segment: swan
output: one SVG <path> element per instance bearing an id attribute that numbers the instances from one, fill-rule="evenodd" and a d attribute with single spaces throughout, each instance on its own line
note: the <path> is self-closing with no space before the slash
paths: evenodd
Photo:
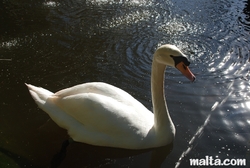
<path id="1" fill-rule="evenodd" d="M 164 91 L 164 74 L 166 66 L 175 67 L 183 73 L 189 80 L 194 81 L 195 77 L 188 67 L 190 63 L 184 54 L 174 45 L 166 44 L 159 47 L 154 53 L 152 62 L 151 85 L 153 113 L 128 93 L 121 89 L 106 83 L 96 82 L 85 83 L 61 90 L 55 93 L 53 93 L 43 88 L 34 86 L 26 83 L 31 95 L 39 107 L 47 113 L 55 123 L 67 130 L 70 137 L 75 141 L 97 146 L 111 147 L 129 149 L 146 149 L 159 147 L 167 145 L 173 142 L 175 135 L 175 127 L 171 119 L 166 103 Z"/>

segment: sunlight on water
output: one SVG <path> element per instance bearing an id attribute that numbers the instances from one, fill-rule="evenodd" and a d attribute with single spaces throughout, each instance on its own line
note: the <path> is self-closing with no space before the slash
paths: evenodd
<path id="1" fill-rule="evenodd" d="M 60 5 L 60 3 L 52 1 L 46 1 L 48 2 L 44 2 L 43 5 L 49 7 L 56 7 Z"/>
<path id="2" fill-rule="evenodd" d="M 114 4 L 127 4 L 139 6 L 142 6 L 151 5 L 147 3 L 150 3 L 150 1 L 142 0 L 96 0 L 94 1 L 87 1 L 88 3 L 92 3 L 98 5 L 111 4 L 109 5 Z"/>
<path id="3" fill-rule="evenodd" d="M 10 41 L 4 42 L 3 41 L 0 47 L 0 48 L 3 47 L 1 48 L 6 48 L 10 49 L 12 47 L 17 45 L 18 44 L 18 40 L 16 39 Z"/>
<path id="4" fill-rule="evenodd" d="M 149 20 L 150 16 L 151 16 L 150 11 L 145 10 L 141 12 L 135 11 L 137 12 L 132 12 L 129 14 L 124 16 L 114 17 L 109 20 L 106 21 L 107 25 L 108 26 L 104 26 L 101 28 L 112 28 L 122 26 L 129 26 L 131 24 L 136 24 L 140 21 L 145 21 Z"/>
<path id="5" fill-rule="evenodd" d="M 244 105 L 243 106 L 244 109 L 244 106 L 250 110 L 250 101 L 248 101 L 244 103 L 246 104 Z M 248 120 L 247 119 L 247 121 L 248 121 Z"/>

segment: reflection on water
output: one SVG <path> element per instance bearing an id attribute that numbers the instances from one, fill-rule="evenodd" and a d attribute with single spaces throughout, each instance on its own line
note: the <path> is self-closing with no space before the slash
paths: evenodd
<path id="1" fill-rule="evenodd" d="M 176 126 L 177 133 L 172 152 L 163 160 L 162 167 L 189 167 L 189 158 L 203 158 L 207 155 L 222 158 L 246 158 L 250 162 L 250 110 L 249 77 L 250 45 L 249 41 L 250 19 L 249 1 L 238 2 L 227 0 L 216 1 L 180 0 L 176 1 L 120 0 L 70 1 L 72 0 L 55 1 L 37 0 L 39 1 L 26 0 L 21 3 L 14 0 L 10 2 L 5 0 L 0 4 L 1 23 L 5 23 L 0 28 L 0 91 L 2 96 L 0 102 L 0 167 L 5 167 L 9 164 L 13 167 L 48 166 L 54 154 L 58 152 L 62 141 L 68 137 L 66 132 L 53 123 L 44 112 L 36 107 L 23 83 L 27 82 L 54 91 L 80 83 L 92 81 L 103 81 L 119 87 L 130 93 L 151 110 L 150 77 L 152 55 L 157 46 L 166 43 L 175 44 L 187 54 L 192 63 L 190 67 L 195 74 L 197 78 L 196 83 L 190 83 L 175 69 L 167 68 L 166 77 L 166 93 L 170 113 Z M 107 157 L 97 157 L 93 155 L 86 160 L 83 156 L 84 148 L 71 146 L 64 163 L 71 164 L 78 160 L 80 164 L 90 167 L 95 166 L 125 166 L 130 167 L 149 166 L 150 152 L 118 159 Z M 89 147 L 85 156 L 94 148 Z M 103 150 L 94 149 L 99 152 Z"/>
<path id="2" fill-rule="evenodd" d="M 114 148 L 93 146 L 81 143 L 73 143 L 68 146 L 67 150 L 66 157 L 61 160 L 58 154 L 54 158 L 51 163 L 51 165 L 60 165 L 60 167 L 78 167 L 79 165 L 83 165 L 87 167 L 126 167 L 124 166 L 131 167 L 139 167 L 143 164 L 140 163 L 142 158 L 145 165 L 152 168 L 160 167 L 162 163 L 165 159 L 167 155 L 172 151 L 173 144 L 166 146 L 154 149 L 136 150 L 130 150 Z M 58 153 L 63 155 L 66 153 Z M 77 155 L 82 157 L 74 157 Z M 118 158 L 121 161 L 117 162 Z M 141 159 L 135 159 L 139 157 Z"/>

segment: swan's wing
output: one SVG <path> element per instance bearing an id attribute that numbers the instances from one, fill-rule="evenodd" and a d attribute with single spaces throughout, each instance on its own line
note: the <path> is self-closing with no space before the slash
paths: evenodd
<path id="1" fill-rule="evenodd" d="M 105 96 L 93 93 L 83 93 L 81 94 L 74 95 L 63 97 L 53 96 L 49 99 L 58 107 L 63 111 L 69 115 L 73 117 L 78 121 L 84 125 L 90 127 L 94 127 L 91 129 L 103 129 L 101 125 L 105 125 L 125 126 L 129 125 L 132 127 L 138 125 L 146 125 L 140 122 L 149 122 L 154 115 L 144 107 L 140 109 L 136 106 L 130 106 L 110 97 Z"/>
<path id="2" fill-rule="evenodd" d="M 104 96 L 112 98 L 120 102 L 129 106 L 137 107 L 140 109 L 145 108 L 143 104 L 142 104 L 138 101 L 132 96 L 128 93 L 121 89 L 109 84 L 100 82 L 93 82 L 89 83 L 86 83 L 74 86 L 70 88 L 64 89 L 60 91 L 55 93 L 56 96 L 63 97 L 85 93 L 93 93 Z"/>
<path id="3" fill-rule="evenodd" d="M 77 122 L 66 127 L 71 137 L 76 141 L 89 143 L 95 145 L 105 145 L 109 146 L 116 142 L 117 143 L 121 143 L 127 138 L 127 141 L 138 142 L 147 136 L 148 132 L 153 126 L 153 114 L 144 107 L 138 111 L 138 107 L 130 106 L 110 97 L 94 93 L 80 93 L 82 94 L 71 95 L 63 97 L 58 96 L 58 94 L 50 97 L 48 101 L 56 106 L 68 115 L 70 119 L 74 118 Z"/>

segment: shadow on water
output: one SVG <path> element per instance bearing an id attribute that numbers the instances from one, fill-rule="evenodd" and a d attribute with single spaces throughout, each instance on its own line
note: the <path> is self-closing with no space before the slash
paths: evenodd
<path id="1" fill-rule="evenodd" d="M 42 166 L 42 167 L 32 163 L 30 160 L 3 148 L 0 148 L 0 153 L 5 154 L 5 159 L 1 159 L 0 167 L 6 167 L 6 165 L 13 167 L 33 167 L 40 168 L 44 167 L 55 168 L 65 168 L 72 167 L 70 168 L 87 167 L 118 167 L 129 166 L 126 162 L 122 163 L 123 162 L 115 162 L 120 159 L 127 158 L 131 158 L 137 155 L 140 155 L 144 153 L 148 155 L 148 160 L 144 160 L 144 163 L 140 163 L 134 165 L 130 165 L 130 167 L 141 167 L 160 168 L 162 163 L 170 152 L 172 152 L 173 144 L 168 145 L 166 146 L 153 149 L 137 150 L 130 150 L 114 148 L 104 147 L 99 147 L 86 144 L 73 142 L 73 143 L 65 145 L 64 143 L 60 152 L 55 155 L 48 166 Z"/>
<path id="2" fill-rule="evenodd" d="M 133 167 L 142 167 L 159 168 L 167 156 L 172 150 L 173 144 L 168 145 L 166 146 L 153 149 L 137 150 L 120 149 L 116 148 L 94 146 L 82 143 L 78 143 L 74 142 L 70 144 L 66 141 L 62 145 L 61 151 L 54 156 L 51 162 L 50 168 L 55 168 L 59 167 L 61 168 L 65 168 L 69 167 L 76 168 L 80 166 L 87 167 L 126 167 L 124 166 Z M 145 159 L 143 163 L 136 161 L 136 155 L 144 155 L 149 159 Z M 122 159 L 127 159 L 125 158 L 134 159 L 133 163 L 128 164 L 125 160 L 123 163 Z M 67 150 L 66 152 L 66 148 L 68 148 Z"/>
<path id="3" fill-rule="evenodd" d="M 7 150 L 3 148 L 0 148 L 0 167 L 3 168 L 8 167 L 12 168 L 19 167 L 23 168 L 24 167 L 31 167 L 42 168 L 39 166 L 34 166 L 29 159 L 23 157 L 18 154 L 12 153 L 12 152 Z"/>

